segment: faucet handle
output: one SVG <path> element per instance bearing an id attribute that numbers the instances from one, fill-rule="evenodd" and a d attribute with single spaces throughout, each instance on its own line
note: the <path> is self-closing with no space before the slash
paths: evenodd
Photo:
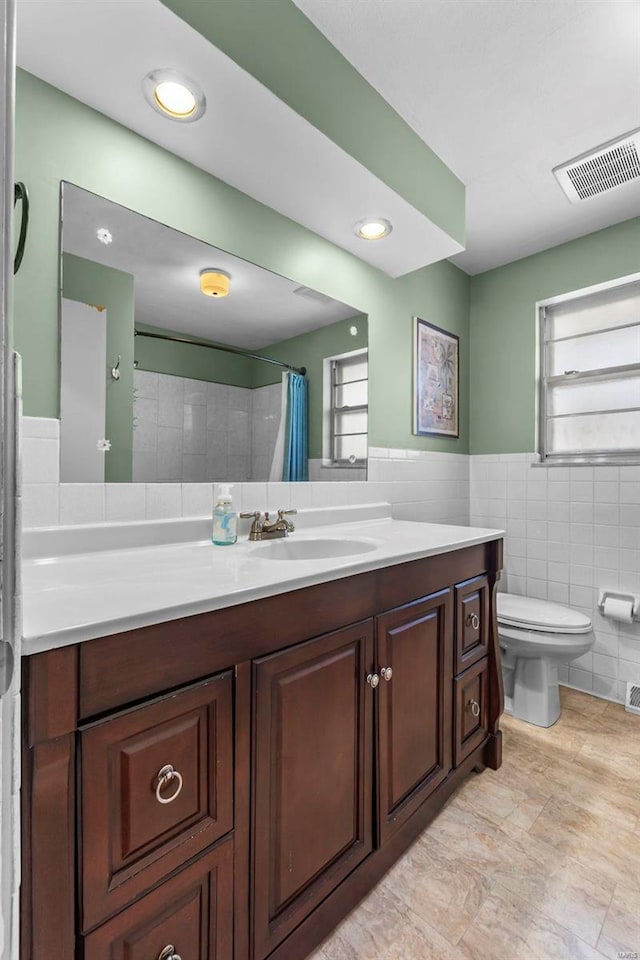
<path id="1" fill-rule="evenodd" d="M 260 511 L 256 511 L 254 512 L 241 512 L 239 515 L 240 518 L 245 519 L 258 519 L 262 516 Z"/>
<path id="2" fill-rule="evenodd" d="M 291 509 L 278 509 L 277 511 L 278 517 L 282 519 L 286 515 L 294 515 L 298 513 L 297 509 L 293 508 Z"/>

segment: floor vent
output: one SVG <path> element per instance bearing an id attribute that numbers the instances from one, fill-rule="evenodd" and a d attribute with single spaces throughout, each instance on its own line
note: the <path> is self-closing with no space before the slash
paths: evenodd
<path id="1" fill-rule="evenodd" d="M 640 684 L 628 682 L 626 687 L 625 710 L 628 712 L 640 715 Z"/>
<path id="2" fill-rule="evenodd" d="M 555 168 L 553 172 L 566 195 L 571 202 L 577 202 L 594 197 L 635 180 L 640 179 L 640 129 L 616 139 Z"/>

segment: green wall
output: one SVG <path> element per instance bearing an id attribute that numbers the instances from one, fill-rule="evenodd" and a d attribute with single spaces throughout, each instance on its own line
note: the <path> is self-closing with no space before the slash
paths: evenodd
<path id="1" fill-rule="evenodd" d="M 471 278 L 470 335 L 471 343 L 470 396 L 471 453 L 529 452 L 536 450 L 536 302 L 551 297 L 640 271 L 640 218 L 636 218 Z"/>
<path id="2" fill-rule="evenodd" d="M 63 179 L 124 205 L 343 302 L 353 304 L 368 317 L 370 374 L 370 441 L 371 445 L 467 453 L 468 365 L 468 311 L 469 277 L 446 261 L 395 280 L 297 224 L 21 70 L 17 79 L 16 130 L 16 179 L 25 180 L 31 195 L 31 226 L 24 260 L 14 286 L 15 346 L 24 359 L 24 406 L 26 415 L 57 416 L 59 402 L 58 295 L 59 189 Z M 414 437 L 411 432 L 412 318 L 414 313 L 454 331 L 461 337 L 461 435 L 459 440 Z"/>
<path id="3" fill-rule="evenodd" d="M 456 240 L 465 244 L 465 186 L 384 99 L 340 53 L 291 0 L 207 0 L 162 0 L 165 5 L 189 24 L 346 152 Z"/>
<path id="4" fill-rule="evenodd" d="M 134 345 L 135 355 L 139 369 L 171 375 L 250 388 L 253 384 L 255 362 L 230 354 L 209 349 L 204 347 L 136 337 Z M 136 330 L 185 337 L 184 333 L 142 324 L 136 324 Z"/>
<path id="5" fill-rule="evenodd" d="M 367 318 L 360 315 L 282 342 L 260 352 L 296 367 L 306 367 L 308 378 L 309 426 L 309 458 L 322 458 L 323 398 L 323 360 L 328 357 L 367 347 Z M 261 386 L 280 381 L 283 371 L 263 364 L 256 364 L 254 380 L 254 386 Z M 356 336 L 352 336 L 349 331 L 352 325 L 357 326 L 358 332 Z"/>
<path id="6" fill-rule="evenodd" d="M 134 280 L 133 275 L 66 253 L 62 256 L 62 291 L 65 298 L 107 308 L 107 365 L 110 370 L 120 354 L 120 379 L 114 381 L 105 369 L 106 389 L 106 436 L 113 444 L 105 461 L 105 478 L 107 482 L 130 482 L 132 477 L 133 411 L 133 339 L 134 315 Z"/>

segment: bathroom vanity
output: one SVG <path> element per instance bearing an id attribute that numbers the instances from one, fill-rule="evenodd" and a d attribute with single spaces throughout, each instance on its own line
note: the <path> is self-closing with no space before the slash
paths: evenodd
<path id="1" fill-rule="evenodd" d="M 258 559 L 246 603 L 241 589 L 211 598 L 210 609 L 153 623 L 131 618 L 132 628 L 115 632 L 108 623 L 90 623 L 25 641 L 24 675 L 22 960 L 179 960 L 303 960 L 399 858 L 470 771 L 500 767 L 502 690 L 494 595 L 503 555 L 497 532 L 388 521 L 367 534 L 388 544 L 351 561 L 316 563 L 300 587 L 300 561 L 279 563 L 278 584 L 258 587 L 267 560 Z M 238 571 L 252 567 L 248 545 L 231 548 Z M 117 606 L 119 589 L 105 577 L 101 591 Z M 211 549 L 202 544 L 202 563 L 211 569 Z M 401 528 L 414 539 L 403 555 Z"/>

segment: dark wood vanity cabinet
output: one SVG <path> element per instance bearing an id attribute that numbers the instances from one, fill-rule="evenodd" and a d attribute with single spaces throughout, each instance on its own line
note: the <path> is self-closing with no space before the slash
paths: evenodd
<path id="1" fill-rule="evenodd" d="M 233 743 L 232 676 L 229 671 L 205 682 L 88 725 L 80 732 L 80 815 L 82 894 L 81 929 L 88 930 L 128 903 L 229 832 L 233 826 Z"/>
<path id="2" fill-rule="evenodd" d="M 22 960 L 138 960 L 303 960 L 402 854 L 470 771 L 500 766 L 502 691 L 493 594 L 501 565 L 500 540 L 437 556 L 370 572 L 243 605 L 34 655 L 24 661 Z"/>
<path id="3" fill-rule="evenodd" d="M 377 668 L 380 679 L 377 691 L 377 760 L 378 836 L 380 845 L 396 832 L 447 776 L 452 766 L 451 700 L 453 607 L 451 589 L 446 589 L 428 597 L 386 613 L 376 619 Z"/>
<path id="4" fill-rule="evenodd" d="M 369 621 L 287 649 L 254 662 L 255 733 L 253 793 L 254 823 L 254 953 L 256 960 L 266 957 L 372 850 L 372 778 L 373 690 L 365 678 L 373 672 L 373 623 Z"/>

